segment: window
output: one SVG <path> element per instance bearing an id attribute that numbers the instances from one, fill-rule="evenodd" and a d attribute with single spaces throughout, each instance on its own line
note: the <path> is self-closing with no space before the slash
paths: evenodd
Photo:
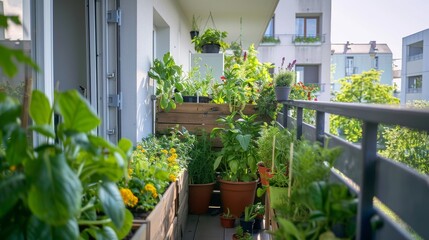
<path id="1" fill-rule="evenodd" d="M 33 43 L 31 37 L 31 26 L 30 1 L 19 1 L 5 0 L 0 2 L 0 12 L 5 15 L 17 15 L 23 24 L 21 25 L 10 24 L 8 29 L 0 28 L 0 44 L 8 48 L 21 50 L 29 56 L 33 54 L 32 47 Z M 17 73 L 13 78 L 9 78 L 5 73 L 0 70 L 0 92 L 5 92 L 21 101 L 23 97 L 24 91 L 25 80 L 34 78 L 32 68 L 24 65 L 25 64 L 17 64 L 18 69 Z"/>
<path id="2" fill-rule="evenodd" d="M 408 53 L 407 60 L 410 61 L 414 61 L 419 60 L 423 58 L 423 41 L 422 41 L 412 44 L 408 45 L 407 48 L 407 55 Z"/>
<path id="3" fill-rule="evenodd" d="M 296 20 L 296 28 L 295 26 L 296 31 L 295 34 L 299 37 L 310 37 L 314 38 L 318 36 L 319 32 L 319 18 L 317 17 L 297 17 Z"/>
<path id="4" fill-rule="evenodd" d="M 302 82 L 307 85 L 316 85 L 320 87 L 320 91 L 323 92 L 324 90 L 324 86 L 320 84 L 319 73 L 319 65 L 297 65 L 295 68 L 297 82 Z"/>
<path id="5" fill-rule="evenodd" d="M 410 93 L 421 93 L 422 91 L 422 76 L 420 75 L 418 76 L 412 76 L 408 77 L 408 88 L 407 92 Z"/>
<path id="6" fill-rule="evenodd" d="M 270 21 L 265 32 L 264 36 L 269 37 L 274 37 L 275 34 L 274 29 L 274 18 L 275 20 L 274 16 L 273 16 Z"/>
<path id="7" fill-rule="evenodd" d="M 354 61 L 354 57 L 346 57 L 345 68 L 345 76 L 350 76 L 354 74 L 355 74 Z"/>
<path id="8" fill-rule="evenodd" d="M 379 57 L 377 56 L 375 56 L 373 60 L 373 68 L 375 69 L 379 69 Z"/>

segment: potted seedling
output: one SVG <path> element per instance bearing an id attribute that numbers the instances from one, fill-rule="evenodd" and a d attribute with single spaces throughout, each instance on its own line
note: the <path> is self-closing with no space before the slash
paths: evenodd
<path id="1" fill-rule="evenodd" d="M 227 208 L 227 211 L 221 214 L 220 217 L 221 226 L 225 228 L 233 228 L 235 224 L 235 216 L 231 214 L 229 208 Z"/>
<path id="2" fill-rule="evenodd" d="M 241 226 L 238 226 L 236 229 L 236 233 L 233 234 L 232 239 L 235 240 L 252 240 L 253 238 L 251 234 L 247 232 L 245 232 Z"/>
<path id="3" fill-rule="evenodd" d="M 245 207 L 243 216 L 244 217 L 240 218 L 240 225 L 243 229 L 244 231 L 249 233 L 253 233 L 253 226 L 255 221 L 255 217 L 258 215 L 254 212 L 254 204 L 253 206 L 252 204 Z"/>

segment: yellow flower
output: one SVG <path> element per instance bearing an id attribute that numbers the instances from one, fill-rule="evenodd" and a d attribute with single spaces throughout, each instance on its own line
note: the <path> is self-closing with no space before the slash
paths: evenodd
<path id="1" fill-rule="evenodd" d="M 174 174 L 170 174 L 169 176 L 169 180 L 172 182 L 176 181 L 176 176 Z"/>
<path id="2" fill-rule="evenodd" d="M 138 202 L 138 198 L 132 193 L 130 189 L 125 188 L 121 188 L 120 191 L 121 195 L 125 205 L 129 207 L 134 207 Z"/>
<path id="3" fill-rule="evenodd" d="M 141 150 L 139 149 L 142 149 L 142 147 L 143 146 L 139 145 L 138 144 L 137 149 Z"/>
<path id="4" fill-rule="evenodd" d="M 143 153 L 146 152 L 145 149 L 141 149 L 142 154 Z"/>
<path id="5" fill-rule="evenodd" d="M 11 170 L 12 172 L 16 170 L 16 166 L 15 165 L 11 165 L 13 166 L 10 166 L 9 170 L 10 168 L 10 172 Z"/>
<path id="6" fill-rule="evenodd" d="M 163 150 L 162 148 L 161 153 L 166 154 L 168 154 L 168 151 L 164 149 Z"/>
<path id="7" fill-rule="evenodd" d="M 158 196 L 157 191 L 153 184 L 149 183 L 150 184 L 146 184 L 144 188 L 146 190 L 144 191 L 150 192 L 152 193 L 152 197 L 155 198 Z"/>
<path id="8" fill-rule="evenodd" d="M 169 152 L 171 154 L 177 153 L 175 152 L 177 151 L 173 148 L 171 148 Z"/>
<path id="9" fill-rule="evenodd" d="M 132 168 L 128 168 L 128 174 L 130 178 L 131 174 L 132 176 L 133 170 Z"/>

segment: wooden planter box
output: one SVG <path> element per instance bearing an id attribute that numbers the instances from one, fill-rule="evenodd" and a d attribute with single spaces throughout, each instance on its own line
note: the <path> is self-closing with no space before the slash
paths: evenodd
<path id="1" fill-rule="evenodd" d="M 135 224 L 141 224 L 135 235 L 133 236 L 132 240 L 170 239 L 181 239 L 184 234 L 187 216 L 188 212 L 187 203 L 188 192 L 187 187 L 188 175 L 186 171 L 178 177 L 177 181 L 171 184 L 163 195 L 160 201 L 145 220 L 135 220 Z"/>
<path id="2" fill-rule="evenodd" d="M 218 118 L 226 116 L 230 114 L 229 108 L 228 104 L 197 103 L 184 103 L 182 104 L 178 104 L 176 109 L 166 112 L 162 111 L 159 107 L 156 114 L 156 132 L 161 133 L 165 132 L 169 129 L 178 125 L 181 127 L 185 127 L 189 132 L 197 133 L 204 129 L 209 134 L 213 128 L 221 126 L 216 121 Z M 247 105 L 243 111 L 244 114 L 249 115 L 255 114 L 255 109 L 256 105 Z"/>

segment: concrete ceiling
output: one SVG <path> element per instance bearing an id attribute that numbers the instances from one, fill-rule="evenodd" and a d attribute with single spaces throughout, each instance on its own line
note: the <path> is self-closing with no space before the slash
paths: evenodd
<path id="1" fill-rule="evenodd" d="M 268 24 L 273 15 L 279 0 L 178 0 L 179 5 L 181 6 L 191 25 L 193 15 L 200 17 L 200 32 L 207 28 L 214 27 L 212 22 L 209 18 L 210 12 L 212 14 L 215 26 L 219 30 L 228 32 L 228 36 L 225 42 L 239 41 L 241 36 L 243 47 L 246 48 L 253 43 L 257 46 L 261 40 Z"/>

